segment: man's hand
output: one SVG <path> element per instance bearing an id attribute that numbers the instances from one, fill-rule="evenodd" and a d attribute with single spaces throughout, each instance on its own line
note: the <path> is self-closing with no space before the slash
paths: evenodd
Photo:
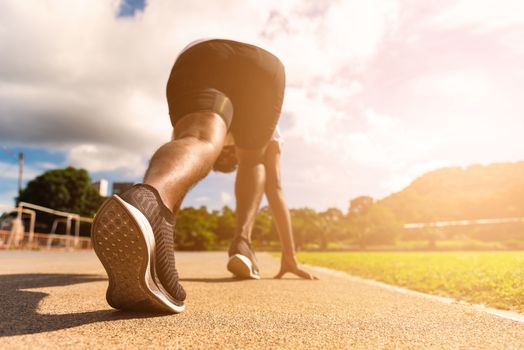
<path id="1" fill-rule="evenodd" d="M 289 257 L 282 255 L 281 263 L 281 267 L 279 273 L 273 278 L 278 279 L 282 278 L 284 274 L 289 273 L 295 274 L 295 275 L 304 279 L 314 280 L 318 280 L 317 277 L 305 271 L 299 267 L 295 256 Z"/>

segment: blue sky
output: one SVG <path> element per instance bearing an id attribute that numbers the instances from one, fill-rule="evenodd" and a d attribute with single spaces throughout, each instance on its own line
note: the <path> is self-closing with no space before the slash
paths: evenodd
<path id="1" fill-rule="evenodd" d="M 117 16 L 122 17 L 131 17 L 135 16 L 136 12 L 139 11 L 143 11 L 145 7 L 145 0 L 125 0 L 120 3 L 120 6 L 117 14 Z"/>
<path id="2" fill-rule="evenodd" d="M 25 186 L 30 179 L 48 169 L 64 165 L 64 152 L 55 152 L 43 149 L 26 147 L 22 145 L 12 144 L 8 146 L 4 145 L 0 148 L 0 176 L 2 176 L 0 183 L 0 204 L 14 204 L 13 198 L 17 195 L 19 166 L 18 153 L 24 152 L 25 175 L 23 178 L 23 186 Z"/>
<path id="3" fill-rule="evenodd" d="M 17 191 L 17 153 L 23 151 L 26 156 L 25 182 L 48 169 L 70 165 L 87 169 L 95 180 L 105 178 L 111 181 L 140 181 L 152 152 L 170 139 L 171 130 L 165 98 L 165 85 L 175 57 L 189 42 L 201 38 L 220 37 L 253 43 L 274 52 L 286 66 L 286 92 L 280 124 L 284 140 L 282 168 L 283 185 L 290 207 L 312 207 L 320 211 L 332 206 L 346 210 L 351 199 L 363 194 L 379 198 L 400 190 L 423 173 L 440 167 L 523 160 L 524 92 L 524 3 L 519 0 L 449 0 L 422 2 L 407 0 L 291 0 L 139 1 L 75 0 L 39 1 L 4 0 L 0 2 L 0 189 L 0 203 L 11 203 Z M 233 175 L 212 174 L 191 191 L 183 205 L 221 208 L 224 203 L 234 207 Z"/>
<path id="4" fill-rule="evenodd" d="M 4 175 L 0 184 L 0 204 L 13 204 L 17 193 L 19 164 L 18 157 L 19 152 L 24 152 L 25 168 L 23 179 L 23 186 L 26 186 L 28 181 L 47 170 L 66 167 L 69 165 L 66 159 L 66 152 L 62 151 L 51 151 L 44 149 L 25 147 L 18 144 L 0 148 L 0 174 Z M 232 196 L 234 183 L 234 177 L 230 174 L 213 174 L 205 179 L 192 191 L 187 195 L 185 205 L 192 206 L 198 206 L 205 205 L 211 208 L 217 209 L 225 205 L 234 206 L 234 201 Z M 104 179 L 108 180 L 111 186 L 111 182 L 141 182 L 141 176 L 131 176 L 121 171 L 101 171 L 97 172 L 91 172 L 90 175 L 93 181 Z"/>

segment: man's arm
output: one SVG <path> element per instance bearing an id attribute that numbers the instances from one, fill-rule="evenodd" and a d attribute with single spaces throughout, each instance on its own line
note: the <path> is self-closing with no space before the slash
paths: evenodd
<path id="1" fill-rule="evenodd" d="M 281 278 L 285 273 L 290 272 L 300 277 L 307 279 L 317 279 L 316 277 L 299 268 L 295 255 L 295 249 L 292 230 L 290 214 L 285 200 L 281 186 L 280 173 L 280 162 L 281 148 L 279 142 L 275 141 L 271 141 L 267 148 L 265 153 L 264 164 L 266 172 L 265 193 L 270 206 L 282 246 L 282 255 L 280 272 L 274 278 Z"/>

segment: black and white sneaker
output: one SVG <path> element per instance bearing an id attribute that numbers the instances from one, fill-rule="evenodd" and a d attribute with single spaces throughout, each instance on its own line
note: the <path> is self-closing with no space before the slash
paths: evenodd
<path id="1" fill-rule="evenodd" d="M 255 255 L 249 242 L 244 237 L 234 238 L 228 251 L 229 258 L 227 268 L 232 274 L 239 278 L 248 279 L 260 279 L 260 275 Z"/>
<path id="2" fill-rule="evenodd" d="M 114 308 L 123 310 L 156 311 L 178 313 L 184 310 L 185 291 L 178 282 L 179 278 L 175 265 L 174 250 L 174 219 L 172 213 L 164 205 L 157 191 L 153 187 L 141 184 L 134 186 L 120 196 L 114 195 L 105 202 L 98 211 L 93 223 L 91 239 L 96 253 L 108 274 L 109 284 L 106 295 L 107 302 Z"/>

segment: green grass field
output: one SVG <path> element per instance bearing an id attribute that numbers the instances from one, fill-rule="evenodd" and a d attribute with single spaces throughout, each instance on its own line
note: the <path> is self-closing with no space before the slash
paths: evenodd
<path id="1" fill-rule="evenodd" d="M 301 263 L 326 267 L 347 272 L 354 275 L 436 295 L 445 296 L 468 302 L 524 313 L 524 251 L 516 252 L 383 252 L 353 252 L 299 253 L 298 257 Z"/>

